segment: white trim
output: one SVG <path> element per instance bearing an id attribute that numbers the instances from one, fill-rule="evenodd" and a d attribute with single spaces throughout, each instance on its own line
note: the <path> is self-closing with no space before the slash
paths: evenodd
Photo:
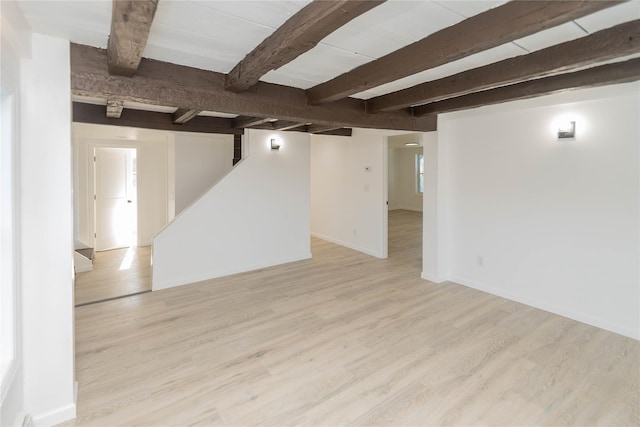
<path id="1" fill-rule="evenodd" d="M 71 419 L 76 418 L 76 403 L 70 404 L 42 414 L 32 416 L 32 425 L 35 427 L 49 427 L 63 422 Z"/>
<path id="2" fill-rule="evenodd" d="M 388 156 L 389 150 L 388 137 L 385 137 L 381 145 L 382 153 L 382 180 L 381 184 L 382 192 L 381 208 L 382 216 L 382 231 L 381 235 L 382 239 L 381 246 L 381 250 L 379 258 L 386 259 L 388 258 L 388 230 L 389 194 L 388 190 L 389 182 L 389 169 Z"/>
<path id="3" fill-rule="evenodd" d="M 30 415 L 23 412 L 18 412 L 15 417 L 13 423 L 10 425 L 13 427 L 32 427 L 33 425 L 33 421 L 31 416 Z"/>
<path id="4" fill-rule="evenodd" d="M 12 318 L 11 323 L 13 327 L 12 334 L 12 348 L 13 352 L 11 360 L 3 360 L 0 356 L 0 405 L 4 403 L 5 399 L 13 385 L 16 375 L 22 364 L 22 351 L 21 346 L 22 322 L 20 278 L 20 215 L 19 184 L 20 180 L 19 163 L 19 94 L 12 81 L 0 89 L 0 104 L 4 104 L 0 120 L 4 126 L 2 130 L 3 138 L 8 137 L 0 147 L 0 161 L 7 166 L 10 177 L 6 180 L 10 187 L 6 188 L 8 195 L 8 203 L 10 210 L 8 214 L 8 224 L 2 224 L 9 227 L 8 232 L 9 236 L 3 236 L 3 240 L 8 237 L 9 246 L 3 249 L 9 249 L 9 254 L 3 254 L 3 263 L 7 269 L 9 277 L 7 285 L 11 287 L 10 302 Z M 3 154 L 9 156 L 3 159 Z M 1 213 L 0 220 L 4 222 Z"/>
<path id="5" fill-rule="evenodd" d="M 75 265 L 75 272 L 78 273 L 88 272 L 93 270 L 92 265 L 83 265 L 85 266 L 79 265 Z"/>
<path id="6" fill-rule="evenodd" d="M 335 239 L 324 235 L 319 233 L 311 232 L 311 236 L 316 237 L 320 239 L 346 247 L 350 249 L 370 255 L 379 258 L 384 259 L 387 258 L 383 256 L 378 252 L 369 250 L 369 249 L 343 241 L 339 239 Z"/>
<path id="7" fill-rule="evenodd" d="M 486 285 L 458 276 L 452 276 L 450 280 L 458 284 L 517 302 L 574 320 L 638 340 L 640 340 L 640 329 L 634 330 L 625 326 L 579 311 L 573 309 L 569 307 L 561 306 L 545 301 L 540 300 L 534 297 L 526 296 L 506 291 L 502 289 Z"/>
<path id="8" fill-rule="evenodd" d="M 270 267 L 308 259 L 313 258 L 310 252 L 307 254 L 281 258 L 276 260 L 272 260 L 254 264 L 243 267 L 219 271 L 202 275 L 184 276 L 178 281 L 175 280 L 157 283 L 156 281 L 152 281 L 152 291 L 155 291 L 173 287 L 193 284 L 199 282 L 246 272 Z"/>
<path id="9" fill-rule="evenodd" d="M 435 283 L 440 283 L 447 282 L 449 279 L 445 276 L 433 276 L 430 274 L 423 272 L 421 274 L 421 278 L 428 281 Z"/>

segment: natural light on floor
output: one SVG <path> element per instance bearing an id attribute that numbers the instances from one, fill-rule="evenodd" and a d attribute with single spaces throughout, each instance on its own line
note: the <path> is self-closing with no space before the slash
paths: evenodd
<path id="1" fill-rule="evenodd" d="M 124 270 L 128 270 L 130 268 L 133 261 L 134 256 L 135 252 L 135 248 L 133 247 L 129 247 L 122 261 L 119 269 L 120 271 Z"/>

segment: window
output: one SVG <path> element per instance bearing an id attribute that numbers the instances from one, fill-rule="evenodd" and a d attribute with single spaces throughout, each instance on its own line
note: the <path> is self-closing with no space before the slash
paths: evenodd
<path id="1" fill-rule="evenodd" d="M 417 193 L 420 194 L 424 193 L 424 158 L 423 154 L 416 154 L 416 185 Z"/>

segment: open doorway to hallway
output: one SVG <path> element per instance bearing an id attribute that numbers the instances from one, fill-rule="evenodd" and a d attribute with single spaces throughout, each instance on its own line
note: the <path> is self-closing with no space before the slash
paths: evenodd
<path id="1" fill-rule="evenodd" d="M 424 184 L 424 162 L 422 142 L 422 135 L 418 133 L 407 134 L 388 137 L 387 143 L 388 153 L 387 159 L 388 221 L 388 258 L 402 257 L 409 261 L 417 267 L 422 267 L 422 216 Z"/>
<path id="2" fill-rule="evenodd" d="M 105 146 L 93 146 L 88 153 L 93 156 L 89 162 L 89 170 L 87 176 L 93 177 L 92 184 L 86 185 L 89 190 L 93 188 L 92 222 L 94 226 L 93 245 L 95 252 L 85 249 L 80 251 L 90 256 L 93 264 L 90 271 L 79 272 L 76 277 L 75 286 L 75 305 L 80 306 L 151 291 L 150 270 L 151 250 L 149 246 L 139 246 L 138 231 L 138 182 L 137 149 Z"/>
<path id="3" fill-rule="evenodd" d="M 75 285 L 75 305 L 80 306 L 151 291 L 150 272 L 151 250 L 149 246 L 138 246 L 138 201 L 137 148 L 130 148 L 95 146 L 93 150 L 93 212 L 95 252 L 92 256 L 93 266 L 91 271 L 77 273 Z"/>
<path id="4" fill-rule="evenodd" d="M 74 299 L 76 305 L 99 302 L 151 290 L 151 246 L 153 237 L 173 216 L 173 186 L 172 169 L 168 166 L 173 164 L 170 147 L 173 142 L 167 134 L 130 128 L 81 124 L 75 123 L 73 127 L 74 176 L 74 196 L 75 286 Z"/>

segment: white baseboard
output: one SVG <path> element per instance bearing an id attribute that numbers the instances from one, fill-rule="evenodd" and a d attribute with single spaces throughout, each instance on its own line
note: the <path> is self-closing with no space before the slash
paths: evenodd
<path id="1" fill-rule="evenodd" d="M 76 265 L 75 267 L 75 271 L 76 273 L 87 272 L 92 271 L 93 267 L 92 265 Z"/>
<path id="2" fill-rule="evenodd" d="M 631 338 L 640 340 L 640 331 L 631 327 L 622 325 L 581 312 L 571 308 L 557 305 L 552 303 L 528 296 L 509 292 L 503 289 L 485 285 L 463 277 L 453 275 L 450 279 L 452 282 L 517 302 L 574 320 Z"/>
<path id="3" fill-rule="evenodd" d="M 46 413 L 37 415 L 32 417 L 32 421 L 31 426 L 36 427 L 49 427 L 72 419 L 76 417 L 76 405 L 77 404 L 73 403 L 57 409 L 50 411 Z"/>
<path id="4" fill-rule="evenodd" d="M 202 274 L 182 277 L 179 279 L 156 283 L 153 279 L 153 269 L 152 272 L 152 289 L 153 291 L 191 284 L 194 283 L 246 272 L 270 267 L 308 259 L 312 257 L 311 252 L 305 254 L 286 257 L 279 259 L 270 260 L 263 262 L 235 268 L 224 270 L 213 271 Z"/>
<path id="5" fill-rule="evenodd" d="M 346 247 L 378 258 L 384 259 L 385 257 L 379 252 L 370 250 L 370 249 L 362 247 L 337 239 L 318 233 L 312 232 L 310 236 L 316 237 L 320 239 Z"/>
<path id="6" fill-rule="evenodd" d="M 92 261 L 79 253 L 74 251 L 73 255 L 74 259 L 75 273 L 85 272 L 92 271 L 93 267 Z"/>
<path id="7" fill-rule="evenodd" d="M 428 273 L 423 272 L 422 271 L 421 276 L 422 279 L 430 281 L 434 283 L 441 283 L 445 282 L 449 280 L 447 276 L 434 276 Z"/>
<path id="8" fill-rule="evenodd" d="M 23 413 L 25 412 L 21 412 L 17 413 L 15 418 L 12 424 L 11 423 L 11 427 L 33 427 L 33 422 L 32 417 L 28 414 Z"/>

